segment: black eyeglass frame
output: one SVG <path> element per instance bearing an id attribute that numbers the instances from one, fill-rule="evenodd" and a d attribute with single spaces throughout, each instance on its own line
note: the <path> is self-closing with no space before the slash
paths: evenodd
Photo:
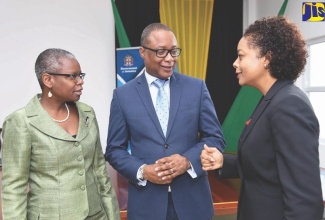
<path id="1" fill-rule="evenodd" d="M 167 49 L 160 49 L 154 50 L 156 49 L 149 48 L 145 46 L 141 46 L 144 48 L 155 52 L 157 57 L 160 58 L 165 58 L 168 54 L 169 53 L 172 57 L 176 57 L 180 56 L 182 49 L 180 48 L 174 48 L 169 50 Z M 167 51 L 166 55 L 164 56 L 162 56 L 158 55 L 159 50 L 160 51 Z M 172 51 L 179 51 L 178 55 L 174 55 L 173 56 Z"/>
<path id="2" fill-rule="evenodd" d="M 76 83 L 78 82 L 77 78 L 78 79 L 84 80 L 86 73 L 74 74 L 64 74 L 49 72 L 44 72 L 47 73 L 50 75 L 60 76 L 64 76 L 68 77 Z"/>

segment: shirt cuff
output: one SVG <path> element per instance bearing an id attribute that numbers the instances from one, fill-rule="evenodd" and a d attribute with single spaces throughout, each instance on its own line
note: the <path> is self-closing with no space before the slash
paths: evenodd
<path id="1" fill-rule="evenodd" d="M 137 175 L 138 185 L 143 186 L 145 186 L 147 182 L 147 180 L 142 180 L 141 178 L 142 176 L 141 169 L 143 169 L 143 167 L 147 164 L 144 164 L 140 166 L 137 172 Z"/>
<path id="2" fill-rule="evenodd" d="M 187 172 L 193 179 L 197 177 L 197 175 L 191 163 L 192 162 L 189 162 L 191 167 L 187 170 Z"/>

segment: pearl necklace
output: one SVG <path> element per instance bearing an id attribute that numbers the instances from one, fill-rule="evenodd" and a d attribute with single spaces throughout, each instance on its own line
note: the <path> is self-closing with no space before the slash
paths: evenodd
<path id="1" fill-rule="evenodd" d="M 67 121 L 70 115 L 70 112 L 67 104 L 65 102 L 65 106 L 68 113 L 66 118 L 62 120 L 58 120 L 51 117 L 53 121 L 54 120 L 56 122 L 61 123 L 66 121 L 66 119 Z M 41 100 L 41 98 L 38 99 Z"/>
<path id="2" fill-rule="evenodd" d="M 66 119 L 67 121 L 70 115 L 70 112 L 67 104 L 65 102 L 65 106 L 66 108 L 68 113 L 66 118 L 62 120 L 59 120 L 52 118 L 55 122 L 61 123 L 66 121 Z"/>

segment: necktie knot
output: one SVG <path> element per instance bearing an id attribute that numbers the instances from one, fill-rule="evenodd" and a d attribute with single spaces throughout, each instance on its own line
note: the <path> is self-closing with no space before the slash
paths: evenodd
<path id="1" fill-rule="evenodd" d="M 152 82 L 158 89 L 163 87 L 165 83 L 167 80 L 163 79 L 156 79 L 156 80 Z"/>

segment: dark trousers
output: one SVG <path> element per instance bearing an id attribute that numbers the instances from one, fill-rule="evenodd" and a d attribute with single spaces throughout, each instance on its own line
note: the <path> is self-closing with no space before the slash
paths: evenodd
<path id="1" fill-rule="evenodd" d="M 169 191 L 168 196 L 168 204 L 167 215 L 166 220 L 179 220 L 177 216 L 175 208 L 173 202 L 171 193 Z"/>
<path id="2" fill-rule="evenodd" d="M 176 212 L 173 202 L 171 193 L 169 191 L 168 196 L 168 206 L 166 220 L 179 220 L 179 219 Z M 212 219 L 207 219 L 210 220 Z"/>

